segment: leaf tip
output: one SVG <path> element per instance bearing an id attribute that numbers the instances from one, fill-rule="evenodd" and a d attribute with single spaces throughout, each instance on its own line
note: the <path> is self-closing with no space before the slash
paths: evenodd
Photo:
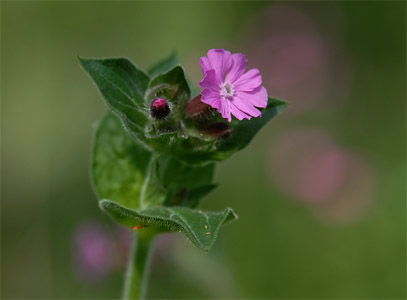
<path id="1" fill-rule="evenodd" d="M 280 113 L 291 104 L 290 102 L 283 100 L 275 98 L 268 97 L 269 103 L 267 108 L 270 107 L 276 110 L 278 114 L 279 113 Z"/>
<path id="2" fill-rule="evenodd" d="M 99 206 L 102 210 L 105 210 L 109 205 L 110 201 L 105 199 L 103 199 L 98 202 Z"/>
<path id="3" fill-rule="evenodd" d="M 81 63 L 86 60 L 85 58 L 80 56 L 81 55 L 77 55 L 77 58 L 80 63 Z"/>
<path id="4" fill-rule="evenodd" d="M 225 220 L 224 222 L 226 223 L 240 219 L 239 218 L 239 216 L 235 213 L 233 209 L 229 207 L 228 206 L 225 210 L 225 216 L 226 214 Z"/>
<path id="5" fill-rule="evenodd" d="M 79 62 L 79 63 L 86 72 L 86 70 L 87 64 L 90 59 L 85 58 L 78 55 L 77 58 Z"/>

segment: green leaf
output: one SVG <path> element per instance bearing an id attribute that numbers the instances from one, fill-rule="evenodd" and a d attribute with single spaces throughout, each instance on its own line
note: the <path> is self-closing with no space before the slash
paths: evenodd
<path id="1" fill-rule="evenodd" d="M 164 98 L 177 107 L 184 108 L 186 103 L 190 98 L 190 89 L 185 77 L 184 71 L 181 66 L 176 66 L 165 73 L 159 75 L 152 79 L 148 86 L 149 90 L 148 94 L 147 99 L 154 99 L 160 97 Z"/>
<path id="2" fill-rule="evenodd" d="M 144 100 L 145 93 L 150 79 L 147 75 L 132 64 L 129 60 L 124 58 L 102 59 L 89 59 L 79 58 L 80 62 L 85 71 L 88 73 L 99 89 L 110 109 L 120 116 L 126 126 L 139 142 L 145 144 L 144 128 L 148 118 L 146 111 Z"/>
<path id="3" fill-rule="evenodd" d="M 176 66 L 181 64 L 175 52 L 173 52 L 167 57 L 160 61 L 149 69 L 148 72 L 151 78 L 153 78 L 160 74 L 167 72 Z"/>
<path id="4" fill-rule="evenodd" d="M 92 166 L 92 178 L 94 187 L 99 199 L 110 199 L 134 209 L 141 209 L 165 204 L 169 206 L 180 205 L 191 207 L 196 207 L 201 199 L 215 187 L 212 183 L 215 167 L 213 163 L 202 166 L 193 166 L 171 156 L 159 156 L 150 152 L 135 142 L 121 124 L 120 119 L 110 111 L 105 116 L 99 124 L 94 139 Z"/>
<path id="5" fill-rule="evenodd" d="M 141 225 L 151 227 L 160 231 L 168 232 L 173 231 L 179 231 L 184 232 L 189 239 L 199 248 L 204 251 L 208 251 L 213 244 L 218 234 L 220 228 L 222 224 L 229 222 L 238 218 L 231 208 L 227 208 L 221 212 L 204 212 L 199 210 L 195 210 L 183 207 L 157 207 L 139 211 L 131 209 L 112 201 L 103 199 L 99 203 L 100 207 L 117 221 L 122 224 L 131 228 Z"/>
<path id="6" fill-rule="evenodd" d="M 185 199 L 181 204 L 188 207 L 194 208 L 198 206 L 202 198 L 203 198 L 217 187 L 217 185 L 213 184 L 209 185 L 197 187 L 189 190 L 185 198 Z"/>
<path id="7" fill-rule="evenodd" d="M 92 165 L 92 177 L 93 185 L 98 195 L 99 199 L 106 198 L 112 199 L 128 207 L 139 209 L 162 204 L 165 198 L 165 191 L 158 181 L 157 172 L 157 156 L 146 150 L 132 139 L 122 126 L 119 119 L 113 113 L 108 112 L 99 124 L 95 136 L 94 141 Z"/>
<path id="8" fill-rule="evenodd" d="M 159 179 L 162 184 L 167 190 L 167 197 L 165 201 L 165 205 L 170 206 L 176 205 L 181 206 L 196 207 L 199 203 L 200 200 L 216 187 L 212 182 L 215 169 L 215 165 L 212 163 L 201 166 L 199 165 L 190 165 L 183 161 L 172 156 L 161 156 L 159 159 L 159 164 L 160 168 L 159 173 Z"/>
<path id="9" fill-rule="evenodd" d="M 214 154 L 215 159 L 222 160 L 228 157 L 234 153 L 246 147 L 262 127 L 276 116 L 281 112 L 288 106 L 288 103 L 277 99 L 269 98 L 268 105 L 266 109 L 262 110 L 262 116 L 248 120 L 236 121 L 232 122 L 232 128 L 230 136 L 224 140 L 220 140 L 217 145 L 217 150 Z"/>
<path id="10" fill-rule="evenodd" d="M 193 166 L 188 164 L 183 161 L 172 156 L 162 156 L 159 158 L 160 172 L 160 180 L 164 186 L 178 186 L 183 187 L 194 188 L 211 184 L 212 182 L 215 170 L 215 164 L 213 163 L 207 164 L 203 166 Z"/>
<path id="11" fill-rule="evenodd" d="M 149 162 L 149 164 L 146 172 L 142 189 L 141 189 L 139 201 L 140 201 L 140 207 L 143 208 L 152 207 L 162 205 L 166 197 L 166 190 L 161 184 L 158 177 L 158 154 L 153 153 Z"/>
<path id="12" fill-rule="evenodd" d="M 149 74 L 152 78 L 158 75 L 166 72 L 178 65 L 181 65 L 178 57 L 176 53 L 174 52 L 167 57 L 151 67 L 148 71 Z M 186 79 L 189 85 L 191 91 L 191 95 L 194 96 L 199 94 L 198 90 L 188 75 L 189 74 L 185 74 Z"/>

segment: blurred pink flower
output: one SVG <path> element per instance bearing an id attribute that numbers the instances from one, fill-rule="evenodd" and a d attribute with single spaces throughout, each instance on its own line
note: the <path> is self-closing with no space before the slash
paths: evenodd
<path id="1" fill-rule="evenodd" d="M 347 149 L 338 145 L 327 133 L 319 129 L 300 129 L 276 139 L 271 149 L 269 158 L 271 175 L 276 185 L 282 192 L 308 206 L 320 216 L 335 221 L 350 220 L 355 219 L 363 213 L 369 206 L 373 195 L 373 173 L 365 162 L 358 155 Z M 348 199 L 353 199 L 351 203 Z"/>
<path id="2" fill-rule="evenodd" d="M 302 113 L 308 111 L 322 108 L 322 104 L 331 107 L 335 107 L 347 99 L 352 81 L 352 71 L 351 60 L 343 49 L 340 32 L 342 25 L 342 20 L 340 12 L 340 7 L 332 6 L 325 8 L 318 13 L 309 9 L 296 7 L 289 4 L 272 4 L 254 23 L 251 35 L 255 34 L 257 41 L 249 44 L 255 46 L 248 49 L 254 64 L 261 65 L 264 83 L 275 97 L 286 99 L 292 104 L 285 115 Z M 336 28 L 324 28 L 328 34 L 323 34 L 320 28 L 315 25 L 319 18 L 326 18 L 328 15 L 331 19 L 329 24 Z"/>
<path id="3" fill-rule="evenodd" d="M 298 191 L 302 198 L 310 203 L 315 202 L 322 202 L 338 193 L 344 182 L 348 173 L 351 159 L 349 153 L 337 147 L 328 147 L 322 150 L 316 155 L 311 155 L 302 165 L 298 175 L 300 179 Z"/>
<path id="4" fill-rule="evenodd" d="M 96 283 L 103 279 L 111 272 L 114 265 L 112 259 L 114 256 L 114 247 L 111 240 L 103 226 L 99 222 L 93 221 L 86 221 L 78 227 L 74 235 L 74 262 L 75 270 L 79 279 L 89 283 Z"/>
<path id="5" fill-rule="evenodd" d="M 328 222 L 334 221 L 338 223 L 346 223 L 357 219 L 365 213 L 367 209 L 373 205 L 372 201 L 374 196 L 376 182 L 374 174 L 370 167 L 365 160 L 355 154 L 350 158 L 349 165 L 350 167 L 346 175 L 347 176 L 345 185 L 332 201 L 326 201 L 317 206 L 313 210 L 317 216 Z"/>
<path id="6" fill-rule="evenodd" d="M 261 112 L 255 107 L 267 107 L 268 98 L 266 89 L 262 85 L 262 79 L 259 70 L 255 69 L 250 69 L 245 73 L 247 62 L 246 57 L 240 53 L 233 54 L 223 49 L 212 49 L 207 52 L 207 57 L 201 57 L 200 63 L 204 77 L 199 84 L 203 89 L 201 101 L 218 110 L 224 118 L 231 122 L 231 114 L 240 120 L 261 116 Z"/>
<path id="7" fill-rule="evenodd" d="M 107 231 L 103 224 L 96 220 L 86 220 L 80 224 L 74 233 L 73 240 L 73 256 L 74 270 L 79 280 L 85 283 L 95 284 L 104 280 L 108 275 L 117 270 L 121 271 L 125 269 L 127 262 L 131 245 L 131 231 L 122 227 L 114 227 L 112 231 Z"/>

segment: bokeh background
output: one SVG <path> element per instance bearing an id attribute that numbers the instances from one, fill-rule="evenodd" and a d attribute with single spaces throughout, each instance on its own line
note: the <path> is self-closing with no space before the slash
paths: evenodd
<path id="1" fill-rule="evenodd" d="M 94 123 L 101 117 L 106 109 L 97 90 L 79 66 L 77 56 L 92 57 L 125 56 L 144 69 L 176 50 L 193 80 L 197 83 L 202 77 L 198 60 L 211 48 L 223 48 L 247 54 L 250 66 L 259 68 L 270 95 L 289 100 L 292 106 L 263 129 L 248 148 L 218 166 L 216 176 L 219 187 L 204 201 L 202 208 L 214 210 L 232 206 L 240 217 L 239 221 L 224 227 L 213 249 L 207 254 L 200 252 L 180 234 L 167 234 L 157 239 L 148 298 L 345 299 L 406 299 L 406 5 L 405 1 L 287 2 L 215 2 L 1 1 L 1 298 L 6 299 L 99 299 L 117 298 L 120 294 L 129 241 L 129 232 L 116 225 L 100 212 L 89 184 L 89 152 Z"/>

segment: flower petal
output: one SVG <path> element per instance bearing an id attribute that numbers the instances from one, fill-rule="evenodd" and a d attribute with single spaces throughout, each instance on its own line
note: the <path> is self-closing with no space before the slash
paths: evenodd
<path id="1" fill-rule="evenodd" d="M 250 120 L 251 118 L 252 117 L 246 114 L 237 107 L 235 106 L 234 101 L 230 103 L 230 109 L 232 114 L 239 120 L 246 119 Z"/>
<path id="2" fill-rule="evenodd" d="M 204 89 L 201 93 L 202 97 L 201 96 L 201 101 L 205 103 L 218 110 L 222 117 L 227 119 L 230 123 L 231 121 L 231 117 L 229 105 L 229 101 L 224 99 L 219 96 L 219 93 L 213 91 L 208 89 Z"/>
<path id="3" fill-rule="evenodd" d="M 200 63 L 203 75 L 204 74 L 205 74 L 208 70 L 213 69 L 207 57 L 201 57 L 200 59 Z"/>
<path id="4" fill-rule="evenodd" d="M 231 69 L 232 65 L 231 53 L 230 52 L 223 49 L 212 49 L 207 52 L 208 60 L 202 59 L 201 57 L 201 63 L 202 69 L 207 69 L 210 65 L 212 70 L 213 68 L 221 81 L 224 81 L 226 73 Z"/>
<path id="5" fill-rule="evenodd" d="M 250 103 L 238 97 L 234 97 L 233 104 L 240 110 L 250 115 L 250 116 L 257 117 L 261 116 L 261 112 Z"/>
<path id="6" fill-rule="evenodd" d="M 210 69 L 204 74 L 204 78 L 199 82 L 199 85 L 203 88 L 210 89 L 215 91 L 219 91 L 219 84 L 221 83 L 214 69 Z"/>
<path id="7" fill-rule="evenodd" d="M 247 62 L 245 55 L 240 53 L 236 53 L 231 55 L 232 62 L 232 66 L 230 70 L 227 74 L 226 77 L 226 81 L 233 82 L 237 80 L 238 78 L 242 76 L 246 68 Z"/>
<path id="8" fill-rule="evenodd" d="M 245 103 L 256 107 L 267 108 L 268 98 L 267 90 L 262 86 L 261 86 L 256 89 L 250 92 L 241 91 L 237 91 L 236 96 L 235 96 L 233 101 L 237 103 L 236 104 L 239 108 L 241 103 Z M 245 111 L 243 108 L 241 110 Z M 241 106 L 245 106 L 244 104 Z"/>
<path id="9" fill-rule="evenodd" d="M 201 101 L 218 110 L 220 114 L 230 122 L 232 119 L 231 115 L 235 116 L 238 120 L 247 119 L 261 116 L 261 112 L 257 107 L 267 108 L 268 99 L 267 92 L 262 85 L 262 79 L 258 69 L 252 69 L 245 73 L 247 62 L 245 55 L 240 53 L 233 54 L 223 49 L 212 49 L 207 52 L 207 57 L 201 57 L 200 63 L 204 77 L 199 84 L 203 89 L 201 93 Z"/>
<path id="10" fill-rule="evenodd" d="M 234 86 L 236 91 L 240 90 L 241 91 L 251 91 L 259 87 L 262 83 L 262 79 L 260 73 L 258 69 L 252 69 L 247 72 L 238 78 L 236 81 L 232 82 Z"/>
<path id="11" fill-rule="evenodd" d="M 232 120 L 231 115 L 229 101 L 227 100 L 222 100 L 220 101 L 219 102 L 219 109 L 218 109 L 222 116 L 222 117 L 227 119 L 229 123 Z"/>
<path id="12" fill-rule="evenodd" d="M 210 89 L 205 89 L 201 92 L 202 98 L 201 96 L 201 101 L 205 103 L 218 110 L 219 110 L 220 105 L 220 101 L 222 101 L 221 96 L 220 98 L 219 92 L 214 91 Z"/>

